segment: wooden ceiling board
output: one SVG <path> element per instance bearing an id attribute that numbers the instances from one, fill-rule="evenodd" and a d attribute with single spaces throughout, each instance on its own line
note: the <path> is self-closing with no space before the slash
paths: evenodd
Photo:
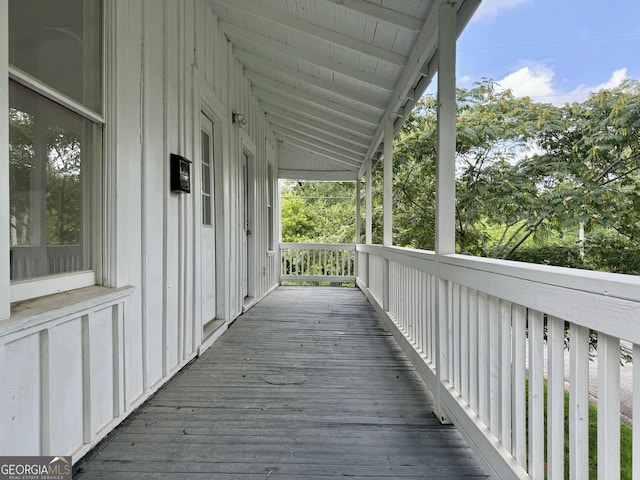
<path id="1" fill-rule="evenodd" d="M 328 163 L 336 171 L 345 171 L 350 175 L 364 165 L 365 159 L 377 155 L 385 117 L 397 118 L 398 127 L 433 76 L 437 45 L 437 7 L 441 0 L 210 0 L 221 30 L 233 45 L 233 50 L 279 141 L 280 149 L 287 152 L 287 162 L 291 161 L 292 151 L 306 152 L 298 170 L 314 167 L 310 159 L 322 159 L 314 168 L 325 168 Z M 460 32 L 478 5 L 480 0 L 457 0 L 464 8 L 464 14 L 458 16 Z M 287 164 L 288 171 L 296 170 L 296 166 Z"/>
<path id="2" fill-rule="evenodd" d="M 325 111 L 296 101 L 283 96 L 279 96 L 265 91 L 260 91 L 259 96 L 261 103 L 267 112 L 271 111 L 274 108 L 282 109 L 292 115 L 298 115 L 317 122 L 330 126 L 335 126 L 339 128 L 348 135 L 351 134 L 360 136 L 366 139 L 370 142 L 373 138 L 375 133 L 375 126 L 363 122 L 359 123 L 350 117 L 342 116 L 336 112 Z"/>
<path id="3" fill-rule="evenodd" d="M 334 138 L 365 149 L 369 146 L 370 137 L 360 136 L 355 134 L 351 134 L 332 125 L 328 125 L 323 122 L 316 121 L 312 118 L 307 118 L 274 106 L 264 104 L 267 119 L 272 123 L 288 127 L 291 129 L 293 125 L 297 125 L 306 132 L 318 132 L 318 134 L 327 138 Z"/>

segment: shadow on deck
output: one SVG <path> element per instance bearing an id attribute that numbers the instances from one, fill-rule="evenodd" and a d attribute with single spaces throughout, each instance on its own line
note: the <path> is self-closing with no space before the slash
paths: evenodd
<path id="1" fill-rule="evenodd" d="M 372 306 L 357 288 L 280 287 L 241 317 L 204 355 L 189 365 L 132 416 L 78 466 L 74 479 L 202 479 L 421 478 L 484 478 L 488 475 L 454 426 L 442 426 L 433 414 L 433 398 L 389 333 L 383 330 Z"/>

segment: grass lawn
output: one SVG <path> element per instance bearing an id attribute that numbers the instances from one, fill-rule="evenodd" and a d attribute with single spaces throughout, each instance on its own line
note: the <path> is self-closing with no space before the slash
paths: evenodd
<path id="1" fill-rule="evenodd" d="M 625 424 L 621 423 L 620 428 L 620 449 L 621 453 L 620 466 L 620 480 L 632 480 L 632 428 Z M 589 479 L 597 479 L 597 407 L 594 405 L 589 405 Z M 565 390 L 564 398 L 565 438 L 565 478 L 569 479 L 569 392 Z M 544 385 L 545 397 L 545 418 L 546 416 L 546 405 L 547 383 L 546 380 Z M 545 454 L 546 452 L 546 421 L 545 423 Z"/>

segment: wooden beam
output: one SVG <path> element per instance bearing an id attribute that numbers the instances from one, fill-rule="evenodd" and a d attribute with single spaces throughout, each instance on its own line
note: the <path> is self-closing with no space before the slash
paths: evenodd
<path id="1" fill-rule="evenodd" d="M 366 221 L 365 232 L 365 243 L 369 245 L 372 243 L 372 223 L 373 225 L 372 216 L 372 159 L 367 157 L 366 162 L 366 170 L 365 203 L 365 217 Z"/>
<path id="2" fill-rule="evenodd" d="M 395 86 L 395 82 L 373 75 L 351 66 L 338 62 L 319 54 L 314 54 L 302 49 L 241 28 L 226 22 L 220 21 L 218 24 L 219 29 L 228 36 L 233 37 L 240 38 L 252 44 L 272 50 L 289 56 L 298 60 L 303 61 L 321 68 L 325 68 L 358 81 L 386 90 L 393 91 Z"/>
<path id="3" fill-rule="evenodd" d="M 356 208 L 355 231 L 355 243 L 360 245 L 361 241 L 361 191 L 360 178 L 358 178 L 356 182 Z M 356 273 L 357 271 L 357 263 L 358 255 L 357 252 L 355 257 L 356 265 Z"/>
<path id="4" fill-rule="evenodd" d="M 305 116 L 297 113 L 274 105 L 267 102 L 262 102 L 263 109 L 268 116 L 280 118 L 284 120 L 291 121 L 298 123 L 303 123 L 308 127 L 333 135 L 357 145 L 368 146 L 371 138 L 370 136 L 354 133 L 349 129 L 341 128 L 330 121 L 323 119 L 318 119 L 312 116 L 305 117 Z"/>
<path id="5" fill-rule="evenodd" d="M 321 181 L 351 181 L 357 179 L 357 173 L 351 170 L 326 170 L 328 171 L 318 170 L 313 171 L 305 170 L 298 170 L 280 169 L 278 172 L 278 178 L 283 179 Z"/>
<path id="6" fill-rule="evenodd" d="M 456 40 L 457 36 L 456 19 L 456 5 L 446 2 L 438 4 L 438 87 L 436 177 L 436 238 L 435 242 L 436 262 L 436 276 L 439 277 L 440 256 L 455 253 L 455 177 L 456 103 L 455 93 L 456 81 Z M 436 321 L 435 327 L 436 349 L 436 384 L 434 389 L 435 413 L 442 423 L 449 423 L 448 413 L 444 407 L 445 389 L 443 382 L 450 381 L 448 369 L 449 347 L 448 339 L 452 333 L 448 329 L 449 310 L 448 292 L 444 281 L 438 278 L 436 282 Z"/>
<path id="7" fill-rule="evenodd" d="M 286 67 L 264 59 L 258 56 L 243 50 L 234 50 L 236 56 L 241 62 L 247 72 L 251 71 L 261 75 L 263 74 L 260 70 L 266 71 L 272 74 L 284 75 L 321 89 L 333 94 L 336 94 L 346 98 L 351 101 L 378 108 L 382 112 L 386 107 L 385 95 L 371 95 L 363 94 L 360 89 L 357 91 L 352 88 L 346 87 L 335 82 L 323 79 L 295 70 Z"/>
<path id="8" fill-rule="evenodd" d="M 311 94 L 268 78 L 254 72 L 248 71 L 246 76 L 256 88 L 274 92 L 287 96 L 295 98 L 301 101 L 323 107 L 332 111 L 336 111 L 348 116 L 358 119 L 371 124 L 376 124 L 379 120 L 378 116 L 373 115 L 358 111 L 346 105 L 334 102 L 325 98 Z"/>
<path id="9" fill-rule="evenodd" d="M 254 92 L 259 99 L 262 105 L 271 109 L 280 109 L 287 112 L 292 112 L 303 117 L 312 119 L 322 123 L 327 123 L 346 130 L 353 134 L 359 135 L 369 139 L 373 138 L 374 129 L 366 126 L 371 124 L 353 118 L 346 119 L 345 116 L 339 113 L 321 109 L 277 93 L 268 92 L 255 87 Z"/>
<path id="10" fill-rule="evenodd" d="M 358 169 L 361 164 L 354 157 L 346 156 L 331 150 L 321 147 L 314 143 L 301 139 L 297 136 L 288 134 L 285 132 L 279 131 L 275 131 L 276 138 L 281 139 L 284 143 L 288 143 L 308 152 L 320 155 L 344 166 L 345 165 L 351 168 Z"/>
<path id="11" fill-rule="evenodd" d="M 438 42 L 437 36 L 438 28 L 438 6 L 441 2 L 434 2 L 431 8 L 415 43 L 406 65 L 391 97 L 384 115 L 385 118 L 394 115 L 403 105 L 409 91 L 413 86 L 414 79 L 420 75 L 423 70 L 424 64 L 433 55 L 437 48 Z M 378 128 L 373 141 L 367 154 L 368 157 L 373 157 L 382 140 L 384 132 L 384 126 L 382 122 Z"/>
<path id="12" fill-rule="evenodd" d="M 393 246 L 393 240 L 392 230 L 393 224 L 393 123 L 391 119 L 386 117 L 384 123 L 384 148 L 383 159 L 384 163 L 383 184 L 383 244 L 386 246 Z"/>
<path id="13" fill-rule="evenodd" d="M 222 4 L 231 9 L 266 20 L 281 26 L 330 43 L 393 65 L 404 66 L 408 60 L 405 56 L 378 46 L 340 33 L 303 20 L 297 19 L 277 8 L 275 4 L 265 5 L 249 0 L 212 0 L 218 4 Z"/>
<path id="14" fill-rule="evenodd" d="M 357 137 L 349 137 L 342 133 L 336 129 L 332 130 L 329 128 L 317 127 L 303 121 L 296 121 L 295 119 L 285 118 L 267 113 L 266 118 L 273 125 L 277 125 L 290 130 L 311 136 L 314 136 L 328 142 L 335 142 L 336 145 L 340 145 L 359 154 L 364 154 L 368 146 L 367 140 Z"/>
<path id="15" fill-rule="evenodd" d="M 304 152 L 304 154 L 311 154 L 321 160 L 342 168 L 356 172 L 358 168 L 345 161 L 337 159 L 329 153 L 320 152 L 318 149 L 300 142 L 295 142 L 295 140 L 287 141 L 280 138 L 277 134 L 276 137 L 281 143 L 281 147 L 293 151 Z"/>
<path id="16" fill-rule="evenodd" d="M 362 153 L 355 152 L 336 145 L 335 143 L 325 141 L 312 135 L 308 135 L 294 131 L 288 129 L 277 125 L 271 125 L 274 132 L 280 136 L 284 135 L 290 138 L 293 138 L 308 145 L 315 146 L 323 149 L 328 152 L 342 156 L 345 159 L 350 159 L 352 166 L 360 166 Z"/>
<path id="17" fill-rule="evenodd" d="M 437 127 L 436 208 L 436 254 L 448 254 L 455 253 L 455 173 L 456 105 L 455 93 L 456 77 L 455 72 L 456 50 L 455 9 L 449 4 L 442 4 L 440 9 L 438 82 L 437 101 L 438 105 L 437 114 Z"/>
<path id="18" fill-rule="evenodd" d="M 347 9 L 361 13 L 377 20 L 386 22 L 411 31 L 420 31 L 424 22 L 422 19 L 411 16 L 395 10 L 371 3 L 365 0 L 324 0 L 324 1 L 340 5 Z"/>

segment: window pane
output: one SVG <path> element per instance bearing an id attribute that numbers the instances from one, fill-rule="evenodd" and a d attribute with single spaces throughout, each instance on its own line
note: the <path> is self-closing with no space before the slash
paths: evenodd
<path id="1" fill-rule="evenodd" d="M 102 0 L 9 0 L 9 47 L 10 63 L 63 93 L 80 102 L 97 112 L 101 112 L 101 63 L 102 48 L 101 44 L 102 8 Z"/>
<path id="2" fill-rule="evenodd" d="M 204 196 L 202 198 L 202 209 L 203 221 L 203 225 L 209 226 L 212 224 L 211 219 L 211 203 L 209 198 Z"/>
<path id="3" fill-rule="evenodd" d="M 93 126 L 90 122 L 17 84 L 10 81 L 10 107 L 9 118 L 11 279 L 16 280 L 39 277 L 47 275 L 90 269 L 89 238 L 89 229 L 83 216 L 84 210 L 89 211 L 90 203 L 84 183 L 90 161 L 87 154 L 91 151 Z"/>
<path id="4" fill-rule="evenodd" d="M 202 193 L 202 219 L 203 225 L 212 225 L 211 196 L 211 162 L 210 137 L 206 131 L 201 131 L 201 144 L 202 152 L 201 156 L 202 170 L 202 185 L 201 189 Z"/>

